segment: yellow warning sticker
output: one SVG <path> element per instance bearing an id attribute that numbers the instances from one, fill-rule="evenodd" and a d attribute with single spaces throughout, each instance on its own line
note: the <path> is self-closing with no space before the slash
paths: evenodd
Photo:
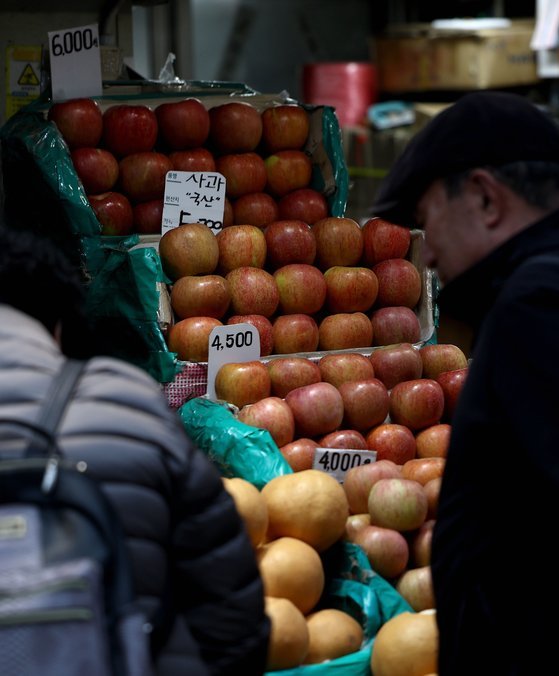
<path id="1" fill-rule="evenodd" d="M 8 118 L 20 109 L 38 97 L 40 92 L 41 52 L 43 48 L 39 45 L 9 45 L 6 49 L 6 118 Z"/>

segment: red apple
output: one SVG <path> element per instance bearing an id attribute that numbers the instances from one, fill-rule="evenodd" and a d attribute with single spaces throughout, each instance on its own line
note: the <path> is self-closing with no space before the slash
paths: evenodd
<path id="1" fill-rule="evenodd" d="M 447 457 L 451 431 L 451 425 L 447 423 L 438 423 L 420 431 L 416 435 L 417 458 L 438 457 Z"/>
<path id="2" fill-rule="evenodd" d="M 319 359 L 318 364 L 320 371 L 322 380 L 330 383 L 339 388 L 343 383 L 366 380 L 374 378 L 374 369 L 369 359 L 364 355 L 359 353 L 345 352 L 326 354 Z"/>
<path id="3" fill-rule="evenodd" d="M 368 513 L 366 514 L 350 514 L 347 519 L 346 524 L 345 530 L 344 539 L 350 542 L 353 542 L 358 531 L 362 529 L 365 526 L 370 526 L 370 517 Z"/>
<path id="4" fill-rule="evenodd" d="M 118 157 L 129 155 L 141 152 L 147 152 L 153 149 L 157 140 L 158 130 L 157 118 L 153 110 L 145 105 L 122 104 L 108 107 L 103 114 L 103 131 L 102 138 L 104 146 Z"/>
<path id="5" fill-rule="evenodd" d="M 213 317 L 221 320 L 228 309 L 231 299 L 228 282 L 220 275 L 187 275 L 176 280 L 172 287 L 170 297 L 172 307 L 175 314 L 181 319 L 200 316 Z"/>
<path id="6" fill-rule="evenodd" d="M 411 233 L 408 228 L 394 224 L 381 218 L 376 217 L 369 220 L 362 226 L 363 240 L 364 244 L 363 253 L 363 260 L 365 264 L 371 267 L 384 260 L 400 258 L 404 258 L 408 252 L 411 240 Z"/>
<path id="7" fill-rule="evenodd" d="M 200 317 L 192 317 L 181 320 L 170 327 L 167 339 L 169 350 L 176 353 L 179 359 L 184 361 L 201 362 L 206 362 L 208 358 L 209 346 L 209 338 L 212 330 L 217 326 L 221 326 L 222 322 L 215 318 L 199 316 Z"/>
<path id="8" fill-rule="evenodd" d="M 382 423 L 387 418 L 389 407 L 389 396 L 386 388 L 381 381 L 375 378 L 370 378 L 343 383 L 338 387 L 344 403 L 344 416 L 343 425 L 362 432 Z"/>
<path id="9" fill-rule="evenodd" d="M 423 487 L 419 482 L 399 477 L 401 478 L 387 478 L 379 480 L 372 486 L 368 500 L 368 511 L 371 517 L 371 524 L 386 528 L 391 528 L 400 532 L 412 531 L 420 527 L 426 519 L 428 507 L 428 501 Z"/>
<path id="10" fill-rule="evenodd" d="M 111 190 L 115 185 L 117 181 L 119 173 L 119 167 L 118 162 L 112 153 L 104 149 L 89 147 L 79 147 L 71 151 L 72 162 L 75 170 L 83 185 L 84 189 L 87 194 L 100 194 Z"/>
<path id="11" fill-rule="evenodd" d="M 361 230 L 357 222 L 350 218 L 342 217 L 329 217 L 316 221 L 312 227 L 315 236 L 317 248 L 317 255 L 316 264 L 324 271 L 334 266 L 357 266 L 361 258 L 363 249 L 363 238 Z"/>
<path id="12" fill-rule="evenodd" d="M 413 434 L 410 429 L 403 425 L 387 422 L 373 427 L 366 435 L 366 439 L 369 449 L 377 452 L 377 461 L 384 460 L 389 460 L 398 465 L 403 465 L 406 461 L 416 458 L 416 442 Z"/>
<path id="13" fill-rule="evenodd" d="M 377 460 L 377 461 L 356 466 L 349 469 L 346 473 L 344 477 L 343 487 L 347 498 L 351 514 L 368 513 L 368 496 L 373 485 L 382 478 L 393 478 L 401 476 L 399 467 L 394 463 L 388 460 Z"/>
<path id="14" fill-rule="evenodd" d="M 414 611 L 419 613 L 424 610 L 436 608 L 431 571 L 429 564 L 421 567 L 408 569 L 397 580 L 395 586 L 400 595 L 410 604 Z"/>
<path id="15" fill-rule="evenodd" d="M 248 404 L 252 404 L 270 396 L 270 378 L 266 367 L 262 362 L 254 360 L 245 362 L 231 362 L 221 365 L 216 373 L 214 385 L 217 398 L 228 402 L 241 409 Z"/>
<path id="16" fill-rule="evenodd" d="M 285 399 L 292 411 L 294 416 L 297 436 L 304 437 L 316 437 L 324 435 L 338 428 L 343 418 L 343 401 L 338 390 L 329 383 L 319 382 L 297 388 L 287 393 Z"/>
<path id="17" fill-rule="evenodd" d="M 209 134 L 210 122 L 209 113 L 202 103 L 195 97 L 182 100 L 162 103 L 155 108 L 155 114 L 157 119 L 160 137 L 164 144 L 172 150 L 181 150 L 189 148 L 198 148 L 204 144 Z"/>
<path id="18" fill-rule="evenodd" d="M 82 147 L 95 147 L 100 143 L 103 127 L 103 114 L 98 104 L 92 98 L 74 98 L 68 100 L 55 103 L 50 107 L 47 116 L 49 120 L 55 123 L 61 135 L 70 149 Z"/>
<path id="19" fill-rule="evenodd" d="M 303 107 L 295 104 L 285 104 L 270 107 L 264 110 L 261 115 L 262 119 L 262 142 L 264 149 L 271 153 L 281 150 L 290 149 L 301 149 L 307 140 L 310 125 L 309 114 Z"/>
<path id="20" fill-rule="evenodd" d="M 171 162 L 165 154 L 156 152 L 142 152 L 128 155 L 119 162 L 119 184 L 123 192 L 134 202 L 139 202 L 163 198 L 165 189 L 165 181 L 167 172 L 173 168 Z"/>
<path id="21" fill-rule="evenodd" d="M 276 200 L 270 195 L 264 192 L 255 192 L 242 195 L 233 202 L 233 219 L 235 224 L 248 224 L 263 228 L 278 218 L 279 210 Z"/>
<path id="22" fill-rule="evenodd" d="M 451 344 L 437 343 L 422 346 L 419 351 L 423 364 L 423 376 L 429 378 L 436 379 L 441 373 L 456 370 L 467 368 L 467 359 L 463 351 L 458 346 Z"/>
<path id="23" fill-rule="evenodd" d="M 388 580 L 394 579 L 403 573 L 408 563 L 409 557 L 409 546 L 403 534 L 393 529 L 371 525 L 364 527 L 357 532 L 354 542 L 362 548 L 367 556 L 372 569 L 377 573 Z"/>
<path id="24" fill-rule="evenodd" d="M 225 196 L 224 204 L 223 227 L 228 227 L 234 224 L 234 211 L 233 206 L 230 200 Z"/>
<path id="25" fill-rule="evenodd" d="M 268 318 L 258 314 L 249 314 L 247 315 L 234 315 L 229 317 L 226 322 L 227 325 L 233 325 L 241 323 L 247 323 L 255 326 L 258 331 L 260 340 L 260 356 L 262 357 L 270 355 L 273 350 L 273 341 L 272 324 Z"/>
<path id="26" fill-rule="evenodd" d="M 318 191 L 310 187 L 306 187 L 291 191 L 278 200 L 279 218 L 283 220 L 301 220 L 310 225 L 328 216 L 328 204 L 324 195 Z"/>
<path id="27" fill-rule="evenodd" d="M 115 235 L 122 236 L 130 234 L 133 230 L 133 212 L 132 207 L 127 197 L 119 192 L 110 191 L 105 193 L 94 195 L 88 195 L 89 202 L 98 220 L 102 227 L 101 231 L 103 235 Z"/>
<path id="28" fill-rule="evenodd" d="M 267 156 L 264 160 L 264 163 L 267 177 L 266 190 L 273 195 L 280 198 L 292 191 L 309 186 L 312 175 L 312 162 L 310 156 L 302 150 L 281 150 Z"/>
<path id="29" fill-rule="evenodd" d="M 364 348 L 371 346 L 373 334 L 372 326 L 370 321 L 364 313 L 356 312 L 352 313 L 338 313 L 326 316 L 319 324 L 319 350 L 330 350 Z"/>
<path id="30" fill-rule="evenodd" d="M 134 205 L 133 210 L 134 231 L 140 234 L 161 234 L 162 225 L 163 203 L 163 198 L 138 203 Z"/>
<path id="31" fill-rule="evenodd" d="M 376 299 L 378 288 L 378 283 L 375 273 L 370 268 L 351 266 L 334 266 L 324 271 L 324 276 L 327 286 L 326 304 L 331 313 L 346 312 L 366 312 L 371 308 Z"/>
<path id="32" fill-rule="evenodd" d="M 279 354 L 304 353 L 316 351 L 319 341 L 319 330 L 315 320 L 309 315 L 298 313 L 297 314 L 283 315 L 277 316 L 273 323 L 274 353 Z"/>
<path id="33" fill-rule="evenodd" d="M 365 439 L 361 433 L 354 429 L 341 429 L 329 433 L 319 439 L 319 447 L 324 448 L 338 449 L 361 450 L 367 450 L 367 445 Z"/>
<path id="34" fill-rule="evenodd" d="M 218 105 L 209 109 L 210 123 L 209 143 L 220 154 L 248 152 L 254 151 L 260 142 L 262 134 L 262 120 L 259 111 L 247 102 L 239 102 L 235 101 Z"/>
<path id="35" fill-rule="evenodd" d="M 459 396 L 466 379 L 468 372 L 468 367 L 440 373 L 436 378 L 443 391 L 445 401 L 443 419 L 451 421 L 457 406 Z"/>
<path id="36" fill-rule="evenodd" d="M 263 231 L 255 225 L 233 225 L 218 232 L 216 236 L 219 250 L 218 270 L 224 275 L 236 268 L 243 267 L 250 267 L 263 268 L 266 260 L 266 241 Z"/>
<path id="37" fill-rule="evenodd" d="M 201 147 L 171 152 L 168 156 L 172 164 L 172 169 L 177 171 L 198 172 L 216 172 L 216 166 L 214 157 L 210 151 L 206 148 Z"/>
<path id="38" fill-rule="evenodd" d="M 436 458 L 417 458 L 409 460 L 402 465 L 401 471 L 404 478 L 414 480 L 425 486 L 430 480 L 442 477 L 447 458 L 434 457 Z"/>
<path id="39" fill-rule="evenodd" d="M 410 544 L 410 554 L 414 567 L 428 566 L 431 562 L 431 550 L 433 531 L 436 519 L 428 518 L 411 537 Z M 427 487 L 423 486 L 426 493 L 427 493 Z"/>
<path id="40" fill-rule="evenodd" d="M 425 378 L 397 383 L 390 391 L 390 415 L 392 422 L 407 426 L 413 431 L 417 431 L 438 423 L 443 413 L 444 407 L 444 396 L 441 386 L 434 380 Z"/>
<path id="41" fill-rule="evenodd" d="M 280 451 L 294 472 L 312 469 L 315 451 L 318 447 L 318 443 L 311 439 L 302 437 L 280 447 Z"/>
<path id="42" fill-rule="evenodd" d="M 266 185 L 266 171 L 262 157 L 253 152 L 243 152 L 245 153 L 228 154 L 220 156 L 216 160 L 216 171 L 222 174 L 226 180 L 226 193 L 229 198 L 233 199 L 238 198 L 243 195 L 262 192 Z"/>
<path id="43" fill-rule="evenodd" d="M 294 357 L 287 357 L 275 358 L 269 361 L 267 365 L 270 374 L 272 385 L 272 394 L 279 397 L 284 398 L 288 392 L 299 387 L 321 381 L 321 374 L 318 364 L 306 358 L 293 356 Z"/>
<path id="44" fill-rule="evenodd" d="M 381 347 L 375 348 L 369 358 L 373 366 L 377 378 L 383 382 L 387 389 L 391 389 L 399 382 L 421 378 L 422 374 L 422 361 L 418 350 L 414 348 L 411 343 L 402 343 Z"/>
<path id="45" fill-rule="evenodd" d="M 270 318 L 278 307 L 280 295 L 275 279 L 272 275 L 263 269 L 247 266 L 232 269 L 226 276 L 231 289 L 231 309 L 233 313 L 242 315 L 253 314 L 259 314 Z"/>
<path id="46" fill-rule="evenodd" d="M 283 399 L 273 396 L 268 396 L 253 403 L 243 406 L 237 416 L 240 421 L 248 425 L 267 430 L 278 447 L 280 447 L 293 441 L 295 424 L 293 414 L 289 406 Z"/>
<path id="47" fill-rule="evenodd" d="M 322 308 L 326 295 L 326 284 L 323 273 L 314 266 L 302 263 L 292 263 L 284 266 L 276 270 L 273 275 L 278 288 L 280 297 L 279 304 L 280 311 L 284 314 L 314 314 Z"/>
<path id="48" fill-rule="evenodd" d="M 442 480 L 442 475 L 434 476 L 423 483 L 428 499 L 429 508 L 428 511 L 428 519 L 436 519 L 438 508 L 439 497 Z"/>
<path id="49" fill-rule="evenodd" d="M 378 295 L 375 303 L 376 307 L 403 306 L 413 309 L 418 303 L 421 295 L 422 287 L 421 277 L 416 267 L 406 259 L 397 258 L 382 261 L 372 267 L 378 279 Z"/>
<path id="50" fill-rule="evenodd" d="M 371 322 L 373 330 L 373 345 L 378 346 L 384 346 L 402 343 L 415 343 L 419 341 L 421 337 L 421 327 L 419 319 L 413 310 L 404 306 L 394 306 L 377 309 L 371 315 Z"/>
<path id="51" fill-rule="evenodd" d="M 312 265 L 316 256 L 316 242 L 311 226 L 300 220 L 275 220 L 268 224 L 264 230 L 267 246 L 267 268 L 276 269 L 294 263 L 301 263 Z"/>
<path id="52" fill-rule="evenodd" d="M 168 277 L 174 281 L 180 277 L 188 275 L 207 274 L 213 273 L 216 269 L 219 257 L 219 249 L 215 235 L 205 224 L 197 223 L 186 223 L 171 229 L 165 232 L 159 242 L 159 253 L 163 270 Z"/>

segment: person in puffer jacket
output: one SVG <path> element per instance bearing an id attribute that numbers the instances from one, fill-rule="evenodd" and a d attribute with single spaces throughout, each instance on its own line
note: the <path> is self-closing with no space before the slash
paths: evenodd
<path id="1" fill-rule="evenodd" d="M 58 445 L 69 459 L 85 461 L 88 473 L 99 481 L 121 518 L 132 560 L 134 580 L 140 602 L 155 624 L 154 642 L 157 646 L 156 666 L 158 675 L 220 676 L 229 674 L 258 675 L 265 671 L 270 625 L 264 609 L 264 592 L 254 553 L 243 523 L 214 465 L 188 438 L 176 413 L 170 409 L 158 383 L 140 368 L 108 356 L 90 357 L 59 429 Z M 78 356 L 76 317 L 83 302 L 84 287 L 76 270 L 50 240 L 0 224 L 0 418 L 34 421 L 53 378 L 64 361 L 65 325 L 74 344 L 65 349 L 69 356 Z"/>

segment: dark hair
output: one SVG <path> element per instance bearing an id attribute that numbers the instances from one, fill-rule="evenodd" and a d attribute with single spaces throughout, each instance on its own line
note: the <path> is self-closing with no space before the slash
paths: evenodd
<path id="1" fill-rule="evenodd" d="M 539 161 L 520 161 L 495 167 L 484 167 L 498 180 L 509 187 L 516 194 L 533 206 L 543 209 L 551 209 L 559 197 L 559 163 Z M 449 197 L 456 196 L 460 191 L 464 181 L 469 174 L 471 169 L 444 177 L 443 182 Z"/>

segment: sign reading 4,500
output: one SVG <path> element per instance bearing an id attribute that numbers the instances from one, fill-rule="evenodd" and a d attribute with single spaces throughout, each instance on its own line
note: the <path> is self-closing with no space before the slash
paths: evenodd
<path id="1" fill-rule="evenodd" d="M 232 348 L 240 348 L 252 345 L 253 339 L 253 335 L 251 331 L 244 331 L 231 334 L 225 334 L 225 338 L 224 342 L 219 335 L 215 336 L 211 344 L 214 349 L 221 350 L 225 348 L 231 349 Z"/>
<path id="2" fill-rule="evenodd" d="M 98 45 L 98 39 L 94 37 L 93 32 L 89 27 L 82 29 L 71 30 L 61 33 L 57 33 L 52 36 L 51 47 L 52 55 L 56 57 L 70 54 L 84 50 L 88 50 Z"/>

